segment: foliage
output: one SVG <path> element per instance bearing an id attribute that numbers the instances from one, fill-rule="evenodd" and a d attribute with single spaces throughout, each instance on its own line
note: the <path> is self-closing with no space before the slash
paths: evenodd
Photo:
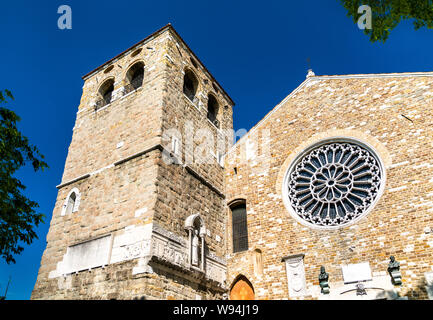
<path id="1" fill-rule="evenodd" d="M 9 279 L 5 292 L 4 296 L 0 296 L 0 301 L 2 301 L 6 300 L 7 294 L 8 289 L 11 281 L 11 277 L 9 277 Z"/>
<path id="2" fill-rule="evenodd" d="M 380 41 L 385 42 L 388 38 L 392 29 L 393 30 L 402 20 L 413 20 L 415 30 L 425 27 L 433 30 L 433 0 L 340 0 L 347 11 L 348 9 L 348 16 L 352 17 L 356 24 L 361 15 L 358 12 L 358 8 L 363 5 L 368 5 L 372 10 L 372 29 L 364 29 L 364 33 L 370 36 L 370 41 L 373 42 Z"/>
<path id="3" fill-rule="evenodd" d="M 20 241 L 30 245 L 37 236 L 33 229 L 43 222 L 44 215 L 40 213 L 36 213 L 35 209 L 39 207 L 37 203 L 25 197 L 22 193 L 26 188 L 21 181 L 13 176 L 16 171 L 30 162 L 35 171 L 49 167 L 43 160 L 44 156 L 39 153 L 38 149 L 30 144 L 28 138 L 22 135 L 17 128 L 17 122 L 21 120 L 14 112 L 2 106 L 14 98 L 9 90 L 0 91 L 0 255 L 8 264 L 16 262 L 13 256 L 22 252 L 23 248 L 19 245 Z"/>

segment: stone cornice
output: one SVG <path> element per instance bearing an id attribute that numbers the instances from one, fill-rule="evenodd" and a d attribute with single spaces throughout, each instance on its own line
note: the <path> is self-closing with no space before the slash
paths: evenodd
<path id="1" fill-rule="evenodd" d="M 198 180 L 205 185 L 219 196 L 224 199 L 225 199 L 225 195 L 219 190 L 214 186 L 198 173 L 191 167 L 189 165 L 185 165 L 185 169 L 193 176 Z"/>
<path id="2" fill-rule="evenodd" d="M 58 189 L 60 189 L 64 187 L 79 181 L 87 178 L 91 176 L 90 175 L 89 173 L 84 175 L 83 175 L 79 177 L 66 182 L 58 185 L 55 187 Z"/>
<path id="3" fill-rule="evenodd" d="M 124 163 L 134 159 L 148 153 L 152 151 L 157 150 L 163 151 L 164 149 L 164 148 L 161 144 L 157 144 L 153 146 L 137 153 L 122 159 L 118 161 L 114 162 L 114 166 L 117 166 Z"/>

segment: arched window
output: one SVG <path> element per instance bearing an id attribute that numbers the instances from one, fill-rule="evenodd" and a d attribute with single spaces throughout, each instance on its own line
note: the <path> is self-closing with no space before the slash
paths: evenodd
<path id="1" fill-rule="evenodd" d="M 219 121 L 217 120 L 217 116 L 219 107 L 218 103 L 216 99 L 213 95 L 209 95 L 208 98 L 208 108 L 207 117 L 215 126 L 219 127 Z"/>
<path id="2" fill-rule="evenodd" d="M 114 79 L 110 79 L 108 80 L 102 84 L 99 90 L 100 100 L 96 102 L 96 107 L 99 108 L 104 106 L 110 103 L 112 99 L 112 94 L 114 90 Z"/>
<path id="3" fill-rule="evenodd" d="M 125 86 L 125 94 L 135 90 L 141 87 L 143 83 L 144 75 L 144 63 L 142 62 L 137 62 L 129 69 L 126 75 L 127 80 L 129 84 Z"/>
<path id="4" fill-rule="evenodd" d="M 80 202 L 81 195 L 78 189 L 74 187 L 69 193 L 64 203 L 61 214 L 62 216 L 70 214 L 75 212 L 79 210 L 78 209 Z"/>
<path id="5" fill-rule="evenodd" d="M 192 71 L 188 70 L 187 69 L 184 76 L 183 93 L 187 96 L 190 101 L 194 102 L 194 99 L 197 91 L 198 85 L 198 81 L 196 77 Z"/>
<path id="6" fill-rule="evenodd" d="M 76 194 L 74 193 L 72 193 L 69 197 L 67 201 L 66 209 L 65 210 L 65 214 L 71 214 L 73 211 L 75 205 L 76 199 Z"/>
<path id="7" fill-rule="evenodd" d="M 230 207 L 232 214 L 232 226 L 233 248 L 234 253 L 248 250 L 248 236 L 247 221 L 246 202 L 237 202 Z"/>

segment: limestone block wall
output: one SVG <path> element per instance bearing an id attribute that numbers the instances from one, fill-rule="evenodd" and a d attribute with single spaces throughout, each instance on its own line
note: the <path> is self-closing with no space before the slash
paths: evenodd
<path id="1" fill-rule="evenodd" d="M 218 161 L 217 150 L 222 156 L 232 145 L 227 137 L 225 129 L 230 134 L 233 128 L 232 111 L 233 103 L 217 82 L 180 39 L 178 34 L 171 30 L 170 34 L 167 38 L 166 47 L 167 65 L 163 104 L 162 128 L 163 132 L 163 144 L 167 149 L 171 149 L 171 136 L 176 136 L 179 140 L 179 153 L 172 158 L 179 164 L 168 164 L 164 159 L 159 163 L 158 190 L 155 219 L 160 224 L 169 230 L 183 237 L 187 236 L 184 224 L 187 217 L 196 213 L 200 213 L 205 223 L 207 229 L 206 244 L 209 250 L 223 258 L 225 254 L 225 218 L 224 205 L 225 201 L 224 190 L 224 169 Z M 183 92 L 185 70 L 191 70 L 196 76 L 199 82 L 196 97 L 192 103 Z M 212 94 L 217 98 L 219 106 L 217 117 L 220 123 L 219 129 L 207 119 L 207 104 L 208 94 Z M 218 144 L 219 139 L 226 144 Z"/>
<path id="2" fill-rule="evenodd" d="M 79 287 L 70 287 L 66 293 L 62 287 L 57 286 L 58 276 L 62 274 L 60 263 L 64 260 L 68 247 L 87 241 L 112 234 L 115 240 L 111 254 L 114 264 L 116 260 L 116 241 L 120 240 L 123 234 L 130 233 L 130 229 L 151 224 L 155 205 L 156 179 L 157 167 L 155 163 L 160 156 L 159 151 L 153 151 L 141 157 L 131 161 L 103 171 L 73 184 L 60 189 L 53 213 L 49 231 L 47 237 L 47 246 L 43 254 L 36 284 L 32 295 L 32 299 L 42 298 L 46 299 L 67 297 L 71 290 L 83 290 Z M 68 190 L 76 187 L 81 193 L 81 201 L 77 212 L 62 217 L 61 213 Z M 77 274 L 78 279 L 85 272 L 87 278 L 94 276 L 94 271 L 90 272 L 82 271 Z M 96 293 L 88 292 L 88 299 L 97 297 Z"/>
<path id="3" fill-rule="evenodd" d="M 181 48 L 185 57 L 192 54 L 171 26 L 167 26 L 84 77 L 85 83 L 71 142 L 47 238 L 47 246 L 42 257 L 40 270 L 31 299 L 206 299 L 221 298 L 226 276 L 225 267 L 223 169 L 215 157 L 212 163 L 201 166 L 166 164 L 163 155 L 171 151 L 171 140 L 163 141 L 163 133 L 166 128 L 183 128 L 183 124 L 191 119 L 198 126 L 201 121 L 215 136 L 218 130 L 208 121 L 204 110 L 188 109 L 183 99 L 182 62 L 174 62 L 172 48 Z M 188 235 L 184 226 L 186 217 L 199 211 L 207 227 L 204 272 L 190 272 L 186 254 Z M 137 61 L 145 64 L 143 85 L 134 91 L 126 93 L 126 73 Z M 99 87 L 108 79 L 114 79 L 114 88 L 111 103 L 95 110 Z M 74 191 L 78 198 L 71 213 L 66 210 L 68 198 Z M 224 126 L 231 126 L 231 109 L 219 116 Z M 203 71 L 202 77 L 214 79 Z"/>
<path id="4" fill-rule="evenodd" d="M 107 300 L 116 299 L 121 300 L 125 299 L 130 300 L 152 300 L 156 299 L 161 300 L 179 300 L 184 299 L 188 300 L 205 299 L 209 300 L 222 298 L 221 294 L 211 294 L 206 288 L 196 284 L 189 286 L 185 286 L 185 275 L 178 273 L 173 274 L 173 271 L 162 266 L 158 269 L 154 269 L 155 273 L 142 273 L 134 275 L 131 271 L 136 265 L 136 261 L 129 261 L 108 265 L 104 269 L 100 268 L 95 269 L 90 272 L 84 272 L 54 279 L 48 283 L 43 290 L 54 293 L 51 295 L 42 295 L 42 292 L 32 294 L 32 299 L 83 300 Z"/>
<path id="5" fill-rule="evenodd" d="M 162 95 L 165 65 L 164 60 L 164 33 L 160 36 L 137 48 L 103 67 L 95 73 L 90 75 L 85 79 L 81 101 L 79 106 L 71 143 L 68 152 L 62 182 L 64 183 L 87 173 L 96 171 L 122 159 L 137 153 L 159 142 L 161 135 Z M 123 89 L 127 84 L 126 73 L 137 61 L 145 64 L 143 85 L 134 92 L 125 95 Z M 99 87 L 108 79 L 114 79 L 114 90 L 111 103 L 95 111 L 94 104 L 100 97 L 98 93 Z"/>
<path id="6" fill-rule="evenodd" d="M 223 192 L 223 170 L 216 158 L 217 151 L 224 155 L 233 142 L 228 140 L 227 136 L 233 129 L 233 103 L 230 98 L 190 51 L 182 43 L 177 40 L 177 35 L 173 33 L 167 44 L 167 54 L 170 58 L 170 63 L 167 64 L 167 78 L 163 106 L 163 121 L 162 128 L 163 132 L 170 136 L 170 130 L 175 129 L 181 136 L 181 161 L 189 165 L 217 188 Z M 187 70 L 192 71 L 199 81 L 195 101 L 190 101 L 183 92 L 184 76 Z M 217 99 L 219 107 L 217 118 L 220 123 L 219 129 L 207 119 L 208 94 L 212 94 Z M 167 145 L 168 140 L 164 140 L 164 145 Z"/>
<path id="7" fill-rule="evenodd" d="M 229 245 L 228 281 L 232 282 L 239 274 L 245 275 L 253 284 L 257 299 L 290 299 L 285 265 L 281 258 L 304 253 L 306 292 L 302 298 L 311 299 L 321 298 L 318 277 L 321 265 L 325 266 L 328 273 L 331 292 L 343 284 L 342 265 L 368 262 L 377 284 L 386 278 L 389 256 L 393 254 L 401 264 L 403 286 L 394 288 L 397 294 L 410 299 L 427 299 L 425 274 L 433 270 L 433 236 L 431 229 L 433 222 L 433 163 L 431 158 L 433 130 L 433 74 L 423 74 L 359 75 L 355 76 L 313 77 L 309 78 L 269 114 L 239 142 L 226 158 L 226 199 L 246 198 L 249 245 L 249 251 L 233 254 L 231 247 L 231 226 L 228 218 L 227 241 Z M 373 147 L 384 163 L 386 178 L 384 191 L 374 208 L 356 223 L 336 230 L 321 230 L 300 224 L 288 212 L 282 200 L 283 178 L 290 164 L 301 151 L 318 141 L 331 137 L 352 137 Z M 255 248 L 262 250 L 263 274 L 255 274 L 252 255 Z M 254 157 L 247 161 L 249 145 L 261 145 Z M 256 142 L 266 138 L 270 142 L 266 144 Z M 230 209 L 226 212 L 230 219 Z"/>
<path id="8" fill-rule="evenodd" d="M 221 257 L 225 257 L 225 239 L 224 235 L 226 223 L 225 220 L 224 197 L 205 185 L 184 168 L 179 165 L 167 165 L 161 160 L 158 173 L 157 190 L 157 195 L 154 219 L 158 224 L 182 237 L 187 238 L 188 234 L 185 228 L 185 221 L 187 217 L 195 213 L 199 213 L 203 219 L 207 230 L 206 239 L 206 244 L 209 250 Z"/>

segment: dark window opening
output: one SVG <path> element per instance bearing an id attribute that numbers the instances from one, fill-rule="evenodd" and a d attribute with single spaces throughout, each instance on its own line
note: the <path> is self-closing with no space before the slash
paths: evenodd
<path id="1" fill-rule="evenodd" d="M 142 48 L 140 48 L 136 50 L 131 54 L 131 57 L 134 57 L 138 55 L 142 50 Z"/>
<path id="2" fill-rule="evenodd" d="M 187 96 L 189 100 L 193 102 L 195 97 L 198 86 L 198 81 L 194 74 L 190 71 L 186 71 L 184 78 L 183 93 Z"/>
<path id="3" fill-rule="evenodd" d="M 241 203 L 236 205 L 231 208 L 232 214 L 232 224 L 233 246 L 233 251 L 234 253 L 248 250 L 248 237 L 247 220 L 246 203 Z"/>
<path id="4" fill-rule="evenodd" d="M 125 89 L 124 94 L 126 94 L 135 90 L 141 87 L 143 83 L 144 75 L 144 64 L 141 62 L 135 64 L 128 70 L 127 75 L 127 79 L 129 82 L 129 84 L 125 86 Z"/>
<path id="5" fill-rule="evenodd" d="M 101 98 L 96 104 L 96 108 L 99 108 L 104 106 L 110 103 L 112 99 L 112 94 L 114 90 L 114 81 L 115 80 L 111 79 L 107 81 L 101 86 L 101 87 L 99 91 Z"/>
<path id="6" fill-rule="evenodd" d="M 219 127 L 219 122 L 217 119 L 218 110 L 219 108 L 218 103 L 215 97 L 211 95 L 209 95 L 208 100 L 208 110 L 207 117 L 215 126 Z"/>
<path id="7" fill-rule="evenodd" d="M 104 72 L 104 73 L 108 73 L 114 69 L 114 66 L 112 65 L 108 67 Z"/>

